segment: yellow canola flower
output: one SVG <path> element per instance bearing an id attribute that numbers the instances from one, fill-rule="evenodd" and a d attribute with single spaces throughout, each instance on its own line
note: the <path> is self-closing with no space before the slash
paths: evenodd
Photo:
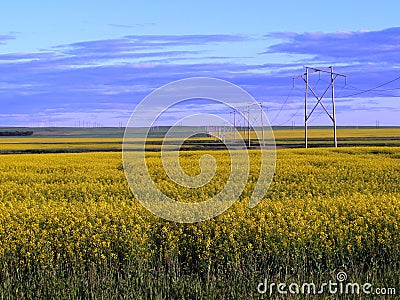
<path id="1" fill-rule="evenodd" d="M 135 259 L 142 262 L 161 257 L 168 259 L 179 256 L 187 259 L 235 264 L 246 257 L 261 255 L 283 261 L 292 260 L 302 260 L 307 257 L 316 261 L 323 260 L 335 265 L 344 257 L 357 261 L 377 254 L 397 262 L 400 251 L 400 187 L 399 183 L 400 163 L 400 148 L 370 148 L 363 148 L 279 150 L 275 177 L 262 202 L 252 210 L 248 208 L 249 194 L 256 184 L 259 158 L 257 151 L 250 151 L 251 175 L 240 199 L 222 215 L 211 220 L 194 224 L 177 224 L 161 220 L 143 208 L 128 188 L 121 165 L 120 153 L 43 154 L 37 155 L 0 155 L 0 259 L 39 263 L 45 267 L 62 261 L 77 262 L 93 262 L 113 260 Z M 160 158 L 157 153 L 148 156 L 151 176 L 162 191 L 180 201 L 205 201 L 221 191 L 229 176 L 230 169 L 229 158 L 225 151 L 214 151 L 210 154 L 217 159 L 217 170 L 212 180 L 202 187 L 192 189 L 176 185 L 163 170 Z M 180 161 L 189 175 L 198 175 L 198 158 L 203 152 L 186 152 Z"/>

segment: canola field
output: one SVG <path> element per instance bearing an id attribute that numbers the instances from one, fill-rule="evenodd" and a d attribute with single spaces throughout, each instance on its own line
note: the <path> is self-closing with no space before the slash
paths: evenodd
<path id="1" fill-rule="evenodd" d="M 207 221 L 191 224 L 174 223 L 160 219 L 146 210 L 132 194 L 125 179 L 120 152 L 21 154 L 0 155 L 0 296 L 6 299 L 36 298 L 77 299 L 121 298 L 132 299 L 260 299 L 256 286 L 266 278 L 270 281 L 297 279 L 321 282 L 334 278 L 338 270 L 345 271 L 353 282 L 369 281 L 373 284 L 399 287 L 400 267 L 400 147 L 361 147 L 357 148 L 286 149 L 277 151 L 276 174 L 262 202 L 254 208 L 248 209 L 248 201 L 257 180 L 259 153 L 255 150 L 250 151 L 251 171 L 247 184 L 238 201 L 222 215 Z M 162 190 L 183 201 L 201 201 L 220 191 L 230 170 L 226 151 L 185 151 L 180 160 L 184 170 L 190 175 L 199 174 L 198 158 L 205 153 L 213 155 L 217 162 L 216 178 L 209 182 L 208 195 L 199 190 L 192 191 L 174 186 L 163 171 L 159 153 L 149 153 L 147 158 L 152 167 L 150 172 Z"/>
<path id="2" fill-rule="evenodd" d="M 36 135 L 24 137 L 0 137 L 0 154 L 21 153 L 39 153 L 92 152 L 113 152 L 122 150 L 123 132 L 118 132 L 117 129 L 106 131 L 109 135 L 105 135 L 104 129 L 98 128 L 71 128 L 56 132 L 52 132 L 52 134 L 58 133 L 57 137 L 37 131 Z M 338 127 L 338 140 L 339 146 L 400 146 L 400 127 L 375 128 L 361 127 L 357 129 L 354 128 Z M 277 148 L 294 148 L 303 147 L 304 143 L 304 130 L 300 128 L 290 129 L 278 129 L 273 130 L 275 140 Z M 333 129 L 309 127 L 309 147 L 331 147 L 333 144 Z M 189 139 L 189 143 L 184 146 L 185 150 L 193 150 L 217 148 L 218 142 L 217 137 L 209 137 L 193 138 Z M 158 151 L 164 141 L 170 149 L 177 150 L 176 145 L 184 139 L 177 137 L 164 139 L 159 137 L 149 137 L 147 141 L 146 149 L 152 151 Z M 141 142 L 140 138 L 131 138 L 125 141 L 126 147 L 134 151 L 138 151 L 141 146 Z M 256 132 L 251 130 L 250 137 L 253 145 L 258 145 Z M 226 132 L 226 138 L 232 141 L 235 137 L 232 132 Z M 242 137 L 245 141 L 248 136 L 248 132 L 244 131 L 239 131 Z M 258 138 L 263 134 L 258 130 Z M 31 130 L 40 130 L 38 128 Z M 217 135 L 218 133 L 210 132 Z"/>

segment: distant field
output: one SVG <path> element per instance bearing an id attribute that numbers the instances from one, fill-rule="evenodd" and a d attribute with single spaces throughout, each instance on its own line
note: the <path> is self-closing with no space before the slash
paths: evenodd
<path id="1" fill-rule="evenodd" d="M 73 152 L 97 152 L 122 151 L 122 138 L 86 138 L 75 138 L 41 137 L 35 138 L 29 137 L 23 138 L 19 137 L 11 138 L 0 138 L 0 153 L 20 153 Z M 175 138 L 164 141 L 162 138 L 148 138 L 146 141 L 146 150 L 159 150 L 163 142 L 166 144 L 164 149 L 177 150 L 183 139 Z M 192 138 L 190 144 L 185 145 L 185 149 L 197 149 L 200 147 L 207 147 L 209 144 L 221 147 L 215 140 L 210 138 L 202 139 Z M 125 149 L 135 151 L 140 150 L 143 144 L 143 140 L 141 139 L 132 138 L 125 141 L 126 144 Z"/>
<path id="2" fill-rule="evenodd" d="M 121 151 L 122 147 L 123 128 L 49 128 L 45 129 L 17 128 L 20 130 L 31 130 L 35 132 L 32 136 L 22 137 L 0 137 L 0 153 L 27 153 L 50 152 L 77 152 L 100 151 Z M 338 128 L 338 140 L 339 146 L 400 146 L 400 127 L 390 128 L 364 128 L 362 127 L 358 129 L 354 128 Z M 277 147 L 285 148 L 300 147 L 304 146 L 304 130 L 300 128 L 292 129 L 284 129 L 278 128 L 273 131 Z M 310 147 L 328 147 L 333 145 L 333 132 L 331 128 L 309 128 L 309 143 Z M 184 146 L 185 149 L 221 149 L 222 145 L 214 138 L 201 137 L 203 138 L 191 138 Z M 164 139 L 156 137 L 147 138 L 147 149 L 152 150 L 158 150 Z M 141 139 L 137 138 L 130 138 L 127 149 L 136 150 L 140 150 Z M 177 149 L 177 145 L 183 140 L 179 136 L 165 141 L 166 143 L 171 145 L 169 149 Z M 251 132 L 252 145 L 257 145 L 256 136 L 255 132 Z M 234 137 L 232 133 L 226 133 L 227 140 Z M 247 137 L 246 132 L 240 132 L 243 136 Z M 0 131 L 5 129 L 0 128 Z"/>
<path id="3" fill-rule="evenodd" d="M 123 137 L 125 128 L 108 127 L 98 128 L 53 127 L 41 128 L 19 127 L 0 127 L 0 132 L 7 131 L 33 131 L 33 136 L 22 137 L 26 139 L 39 137 L 44 138 L 48 137 L 55 138 L 115 138 L 115 140 Z M 338 138 L 361 137 L 400 137 L 400 127 L 384 127 L 380 128 L 370 127 L 338 127 Z M 294 129 L 287 127 L 273 127 L 274 134 L 277 139 L 286 138 L 304 138 L 304 129 L 301 127 L 295 127 Z M 331 127 L 309 127 L 309 136 L 312 138 L 327 138 L 332 137 L 333 131 Z M 7 139 L 10 137 L 0 137 L 0 140 Z M 185 127 L 184 126 L 182 130 L 183 132 Z M 157 131 L 162 133 L 162 130 Z"/>
<path id="4" fill-rule="evenodd" d="M 33 131 L 33 135 L 30 137 L 90 137 L 94 138 L 97 137 L 122 138 L 125 128 L 110 127 L 90 128 L 64 127 L 0 127 L 0 131 Z"/>
<path id="5" fill-rule="evenodd" d="M 337 133 L 339 139 L 344 138 L 371 138 L 394 137 L 400 139 L 400 128 L 382 128 L 378 129 L 364 128 L 357 129 L 339 128 Z M 304 137 L 304 129 L 286 130 L 281 130 L 277 129 L 279 130 L 274 130 L 274 134 L 276 139 L 298 138 L 303 139 Z M 333 138 L 333 129 L 314 129 L 312 128 L 308 130 L 309 138 Z"/>

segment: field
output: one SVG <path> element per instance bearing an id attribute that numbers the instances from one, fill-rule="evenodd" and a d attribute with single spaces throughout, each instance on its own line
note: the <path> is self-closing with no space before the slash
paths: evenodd
<path id="1" fill-rule="evenodd" d="M 21 153 L 54 153 L 100 151 L 104 152 L 121 151 L 122 145 L 123 130 L 120 128 L 61 128 L 17 128 L 17 130 L 31 130 L 34 132 L 33 136 L 23 137 L 0 137 L 0 154 Z M 343 127 L 338 129 L 338 140 L 339 146 L 400 146 L 400 127 L 384 128 L 359 128 Z M 298 148 L 304 146 L 304 131 L 300 128 L 277 128 L 273 130 L 277 148 Z M 333 134 L 332 130 L 324 127 L 309 128 L 309 147 L 329 147 L 333 145 Z M 187 150 L 212 149 L 222 149 L 215 137 L 211 138 L 194 138 L 190 139 L 190 143 L 185 144 L 183 148 Z M 158 149 L 164 140 L 158 137 L 148 138 L 149 143 L 145 146 L 150 151 Z M 140 139 L 136 138 L 132 138 L 128 140 L 130 150 L 138 150 L 140 146 Z M 171 150 L 179 150 L 176 145 L 180 139 L 179 137 L 166 140 Z M 255 132 L 251 132 L 252 145 L 257 145 Z M 243 136 L 247 137 L 246 132 L 240 132 Z M 234 139 L 232 133 L 230 138 Z M 0 128 L 1 131 L 6 129 Z"/>
<path id="2" fill-rule="evenodd" d="M 314 282 L 319 284 L 335 279 L 338 271 L 345 271 L 350 282 L 370 283 L 375 287 L 395 287 L 400 289 L 400 147 L 353 147 L 302 149 L 279 149 L 274 179 L 262 202 L 254 208 L 248 209 L 248 201 L 258 177 L 259 150 L 250 150 L 251 170 L 247 184 L 238 201 L 223 214 L 211 220 L 193 224 L 182 224 L 165 221 L 148 212 L 130 192 L 122 167 L 120 138 L 25 137 L 1 139 L 0 150 L 8 154 L 0 156 L 0 269 L 0 296 L 5 299 L 71 298 L 76 299 L 124 298 L 129 299 L 258 299 L 263 297 L 256 291 L 259 282 Z M 162 170 L 159 151 L 147 154 L 150 172 L 161 190 L 183 201 L 202 201 L 218 193 L 226 181 L 230 171 L 227 152 L 223 150 L 187 151 L 181 154 L 181 163 L 188 175 L 197 175 L 200 171 L 198 160 L 202 154 L 212 154 L 218 163 L 216 177 L 202 189 L 183 189 L 176 186 Z M 374 138 L 398 137 L 400 131 L 396 129 L 377 132 L 369 128 L 360 135 L 360 131 L 348 131 L 348 138 Z M 276 134 L 278 140 L 300 138 L 283 131 Z M 29 154 L 26 150 L 39 150 L 47 153 L 49 149 L 60 153 Z M 320 131 L 319 138 L 325 138 L 330 132 Z M 300 295 L 297 299 L 305 299 L 307 295 Z M 280 298 L 276 292 L 271 298 Z M 318 297 L 310 294 L 311 300 Z"/>

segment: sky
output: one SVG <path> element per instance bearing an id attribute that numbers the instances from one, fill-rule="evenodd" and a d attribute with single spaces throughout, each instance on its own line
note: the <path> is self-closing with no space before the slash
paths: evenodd
<path id="1" fill-rule="evenodd" d="M 12 1 L 6 0 L 1 3 L 0 18 L 0 126 L 125 126 L 137 104 L 152 91 L 173 81 L 191 77 L 211 77 L 229 81 L 244 89 L 261 103 L 272 125 L 302 125 L 304 121 L 304 81 L 300 78 L 293 80 L 294 76 L 304 73 L 304 66 L 323 68 L 334 66 L 334 71 L 347 75 L 346 80 L 339 76 L 335 81 L 336 106 L 338 126 L 375 125 L 378 120 L 381 126 L 400 125 L 400 27 L 398 13 L 400 6 L 399 1 L 336 1 L 327 3 L 319 1 L 208 1 L 133 1 L 125 0 L 103 1 Z M 163 122 L 174 122 L 189 111 L 214 112 L 230 118 L 229 109 L 201 100 L 195 109 L 192 102 L 175 107 L 172 115 L 164 117 Z M 319 98 L 329 84 L 329 74 L 310 74 L 310 85 Z M 332 122 L 319 105 L 309 120 L 309 125 L 328 125 Z M 323 98 L 322 102 L 329 112 L 332 108 L 329 98 Z M 318 102 L 311 94 L 308 111 Z"/>

